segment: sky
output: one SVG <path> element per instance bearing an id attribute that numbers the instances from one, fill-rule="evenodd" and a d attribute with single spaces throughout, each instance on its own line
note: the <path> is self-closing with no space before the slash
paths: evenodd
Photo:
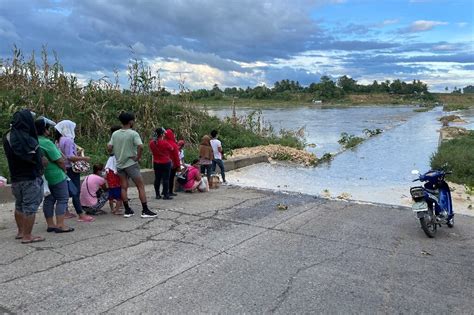
<path id="1" fill-rule="evenodd" d="M 75 75 L 83 82 L 108 77 L 112 79 L 114 70 L 118 71 L 122 88 L 127 88 L 127 66 L 133 58 L 141 59 L 159 75 L 162 86 L 174 92 L 182 82 L 187 89 L 211 88 L 216 83 L 220 88 L 265 85 L 271 88 L 276 81 L 287 79 L 298 81 L 303 85 L 318 82 L 321 76 L 327 75 L 335 80 L 342 75 L 348 75 L 362 84 L 398 79 L 405 81 L 420 80 L 428 84 L 430 91 L 441 92 L 474 84 L 474 0 L 295 0 L 289 1 L 226 0 L 0 0 L 0 59 L 11 58 L 14 44 L 28 57 L 34 50 L 38 54 L 44 44 L 51 51 L 55 51 L 66 71 Z"/>

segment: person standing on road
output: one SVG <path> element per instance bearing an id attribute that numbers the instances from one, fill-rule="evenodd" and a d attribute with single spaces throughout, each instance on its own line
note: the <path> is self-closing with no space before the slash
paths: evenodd
<path id="1" fill-rule="evenodd" d="M 44 193 L 42 175 L 47 161 L 43 158 L 39 147 L 39 143 L 33 117 L 33 113 L 28 110 L 21 110 L 13 114 L 10 130 L 3 136 L 3 145 L 9 168 L 12 185 L 12 192 L 15 198 L 15 213 L 14 215 L 18 231 L 15 239 L 21 239 L 22 244 L 44 241 L 45 237 L 32 235 L 32 231 L 37 211 L 43 199 Z"/>
<path id="2" fill-rule="evenodd" d="M 218 130 L 212 130 L 211 133 L 211 138 L 210 142 L 213 152 L 214 157 L 212 161 L 212 173 L 214 174 L 216 170 L 216 165 L 218 165 L 220 169 L 223 184 L 227 184 L 225 177 L 225 172 L 223 160 L 223 153 L 221 141 L 217 139 L 218 134 Z"/>
<path id="3" fill-rule="evenodd" d="M 57 145 L 64 157 L 66 169 L 66 173 L 76 188 L 77 194 L 71 195 L 74 208 L 79 218 L 78 219 L 79 222 L 93 222 L 95 219 L 91 216 L 87 215 L 82 208 L 80 200 L 81 186 L 80 173 L 73 172 L 72 163 L 79 161 L 90 161 L 90 157 L 80 155 L 75 142 L 75 133 L 76 123 L 69 120 L 63 120 L 56 124 L 55 129 L 55 140 L 57 141 Z M 65 218 L 71 218 L 75 216 L 67 210 L 66 211 Z"/>
<path id="4" fill-rule="evenodd" d="M 117 165 L 117 170 L 121 183 L 121 195 L 125 210 L 124 217 L 128 218 L 134 215 L 134 211 L 130 207 L 128 201 L 128 178 L 132 179 L 136 186 L 139 194 L 139 198 L 142 204 L 142 218 L 148 218 L 155 217 L 157 214 L 150 210 L 147 205 L 147 201 L 143 179 L 141 175 L 140 168 L 138 163 L 142 157 L 143 149 L 143 143 L 139 135 L 133 128 L 135 117 L 133 113 L 123 112 L 118 117 L 123 127 L 113 133 L 108 144 L 108 151 L 115 154 Z"/>
<path id="5" fill-rule="evenodd" d="M 172 129 L 167 129 L 165 133 L 165 139 L 172 147 L 173 148 L 171 152 L 171 167 L 169 179 L 169 186 L 168 184 L 169 189 L 168 192 L 163 191 L 164 196 L 166 193 L 170 196 L 177 196 L 174 191 L 174 186 L 176 174 L 180 169 L 179 147 L 178 147 L 174 133 Z"/>
<path id="6" fill-rule="evenodd" d="M 47 232 L 63 233 L 75 231 L 74 229 L 65 225 L 64 220 L 69 198 L 69 191 L 65 165 L 65 161 L 60 151 L 53 142 L 48 138 L 51 134 L 50 130 L 51 126 L 45 119 L 41 118 L 35 121 L 35 125 L 38 135 L 39 144 L 43 155 L 48 160 L 48 164 L 45 169 L 44 175 L 48 183 L 50 194 L 44 198 L 43 209 L 47 224 Z M 56 218 L 56 224 L 54 221 L 54 215 Z"/>
<path id="7" fill-rule="evenodd" d="M 212 166 L 213 155 L 213 151 L 210 142 L 210 136 L 206 135 L 202 137 L 201 143 L 199 147 L 199 158 L 200 170 L 202 174 L 206 174 L 206 176 L 208 180 L 208 182 L 210 182 L 210 178 Z"/>
<path id="8" fill-rule="evenodd" d="M 164 139 L 165 129 L 163 128 L 159 128 L 155 130 L 155 139 L 151 139 L 149 143 L 149 147 L 152 153 L 153 159 L 153 167 L 155 176 L 154 185 L 156 199 L 160 199 L 169 200 L 173 199 L 169 194 L 169 181 L 172 162 L 171 160 L 171 156 L 173 149 L 170 143 Z M 163 183 L 163 197 L 161 196 L 160 191 L 161 183 Z"/>

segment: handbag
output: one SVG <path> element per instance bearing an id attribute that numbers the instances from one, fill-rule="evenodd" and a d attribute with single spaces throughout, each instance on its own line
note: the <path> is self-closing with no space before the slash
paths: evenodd
<path id="1" fill-rule="evenodd" d="M 90 165 L 87 161 L 81 160 L 72 163 L 72 171 L 76 173 L 85 173 L 89 171 L 90 169 Z M 78 156 L 84 157 L 84 151 L 82 150 L 80 150 L 80 155 Z"/>

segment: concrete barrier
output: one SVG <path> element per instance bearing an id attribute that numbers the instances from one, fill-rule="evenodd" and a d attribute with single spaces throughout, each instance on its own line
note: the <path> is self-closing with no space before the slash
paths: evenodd
<path id="1" fill-rule="evenodd" d="M 259 163 L 268 162 L 268 155 L 264 154 L 250 156 L 242 157 L 230 158 L 224 161 L 224 166 L 226 171 L 229 171 L 248 166 Z M 0 203 L 13 202 L 14 198 L 11 192 L 11 185 L 7 185 L 4 187 L 0 188 Z M 153 184 L 154 180 L 154 173 L 153 169 L 142 169 L 141 171 L 144 181 L 146 185 Z M 134 183 L 130 183 L 132 187 Z"/>

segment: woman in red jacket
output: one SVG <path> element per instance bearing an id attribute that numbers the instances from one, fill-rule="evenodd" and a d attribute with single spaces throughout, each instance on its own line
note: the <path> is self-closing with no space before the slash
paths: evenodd
<path id="1" fill-rule="evenodd" d="M 165 140 L 171 145 L 173 149 L 171 153 L 171 169 L 169 178 L 169 182 L 167 194 L 170 196 L 177 196 L 174 192 L 174 184 L 176 173 L 180 168 L 179 148 L 176 142 L 175 136 L 172 129 L 167 129 L 165 133 Z M 163 185 L 164 191 L 163 189 L 163 194 L 165 194 L 165 186 Z"/>
<path id="2" fill-rule="evenodd" d="M 150 140 L 149 147 L 152 153 L 153 157 L 153 164 L 155 176 L 154 186 L 156 195 L 156 199 L 161 199 L 162 197 L 160 194 L 160 185 L 163 180 L 163 200 L 171 200 L 172 198 L 169 193 L 170 172 L 172 163 L 171 159 L 174 149 L 170 143 L 164 139 L 165 129 L 163 128 L 159 128 L 155 130 L 155 139 Z"/>

